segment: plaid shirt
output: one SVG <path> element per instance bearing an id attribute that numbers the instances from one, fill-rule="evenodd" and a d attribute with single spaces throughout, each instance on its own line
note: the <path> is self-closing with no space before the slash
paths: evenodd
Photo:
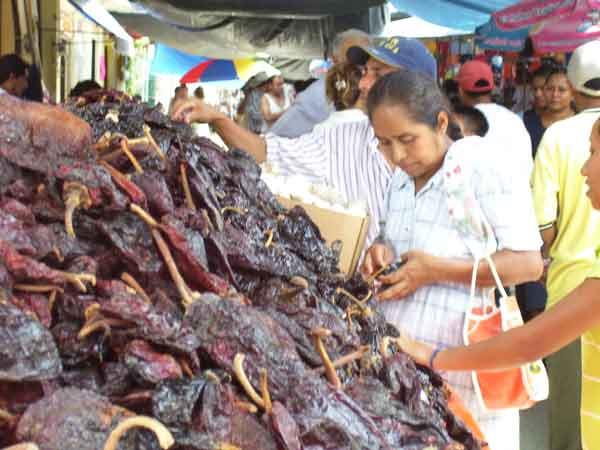
<path id="1" fill-rule="evenodd" d="M 439 257 L 469 259 L 473 258 L 451 219 L 449 214 L 442 167 L 417 194 L 413 179 L 401 171 L 395 171 L 386 200 L 387 210 L 383 236 L 391 242 L 397 257 L 410 250 L 417 249 Z M 519 184 L 513 179 L 494 169 L 495 152 L 479 138 L 467 138 L 454 143 L 449 150 L 466 167 L 478 201 L 495 234 L 499 249 L 508 249 L 516 251 L 537 251 L 542 246 L 535 219 L 530 188 L 526 183 Z M 470 302 L 469 286 L 452 283 L 441 282 L 419 288 L 415 293 L 403 299 L 384 303 L 381 307 L 388 321 L 417 339 L 438 346 L 455 346 L 463 344 L 463 330 L 465 315 Z M 475 396 L 470 372 L 447 373 L 447 379 L 453 388 L 459 393 L 482 427 L 492 449 L 518 449 L 518 415 L 516 410 L 490 413 L 481 410 Z M 516 435 L 515 448 L 507 441 Z"/>

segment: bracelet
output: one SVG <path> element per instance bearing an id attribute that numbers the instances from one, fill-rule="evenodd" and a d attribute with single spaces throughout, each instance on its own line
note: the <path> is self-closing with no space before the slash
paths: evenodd
<path id="1" fill-rule="evenodd" d="M 429 359 L 429 369 L 430 367 L 433 371 L 434 369 L 434 360 L 443 349 L 442 347 L 437 347 L 432 353 Z"/>

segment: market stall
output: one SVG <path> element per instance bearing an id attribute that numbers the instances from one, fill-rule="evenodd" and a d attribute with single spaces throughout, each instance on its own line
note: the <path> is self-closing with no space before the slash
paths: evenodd
<path id="1" fill-rule="evenodd" d="M 341 446 L 375 449 L 413 447 L 478 449 L 481 445 L 450 409 L 444 384 L 436 374 L 414 364 L 394 343 L 398 334 L 374 308 L 377 292 L 359 277 L 348 277 L 339 272 L 337 251 L 327 246 L 305 211 L 297 207 L 286 211 L 258 178 L 259 170 L 252 160 L 239 151 L 225 152 L 207 140 L 195 138 L 188 126 L 173 122 L 158 111 L 115 91 L 97 91 L 68 103 L 65 110 L 0 96 L 0 106 L 10 120 L 0 122 L 0 146 L 2 170 L 2 210 L 0 331 L 2 364 L 0 371 L 0 446 L 26 442 L 43 449 L 94 449 L 135 448 L 263 449 Z M 15 140 L 10 137 L 17 128 L 36 130 Z M 148 428 L 155 433 L 136 432 L 122 433 L 131 428 Z"/>

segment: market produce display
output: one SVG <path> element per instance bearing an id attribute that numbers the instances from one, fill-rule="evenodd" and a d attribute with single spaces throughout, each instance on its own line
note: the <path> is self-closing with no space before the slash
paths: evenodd
<path id="1" fill-rule="evenodd" d="M 119 92 L 97 91 L 57 108 L 0 95 L 0 447 L 21 444 L 20 449 L 73 450 L 178 448 L 199 450 L 440 449 L 477 449 L 481 446 L 448 408 L 446 391 L 439 376 L 417 365 L 394 345 L 398 333 L 376 310 L 376 293 L 358 276 L 347 279 L 337 270 L 338 254 L 324 243 L 316 226 L 301 208 L 284 210 L 261 180 L 259 167 L 243 151 L 225 151 L 205 139 L 196 137 L 189 126 L 171 121 L 156 108 L 133 101 Z"/>

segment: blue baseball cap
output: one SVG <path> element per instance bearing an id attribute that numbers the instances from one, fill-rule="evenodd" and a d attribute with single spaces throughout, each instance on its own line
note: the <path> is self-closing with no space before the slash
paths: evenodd
<path id="1" fill-rule="evenodd" d="M 421 73 L 428 76 L 433 79 L 437 79 L 437 64 L 435 59 L 423 43 L 416 39 L 400 37 L 392 37 L 380 41 L 373 45 L 363 46 L 354 46 L 349 48 L 347 52 L 347 58 L 352 64 L 361 65 L 365 65 L 369 58 L 374 58 L 382 63 L 390 66 L 413 71 Z"/>

